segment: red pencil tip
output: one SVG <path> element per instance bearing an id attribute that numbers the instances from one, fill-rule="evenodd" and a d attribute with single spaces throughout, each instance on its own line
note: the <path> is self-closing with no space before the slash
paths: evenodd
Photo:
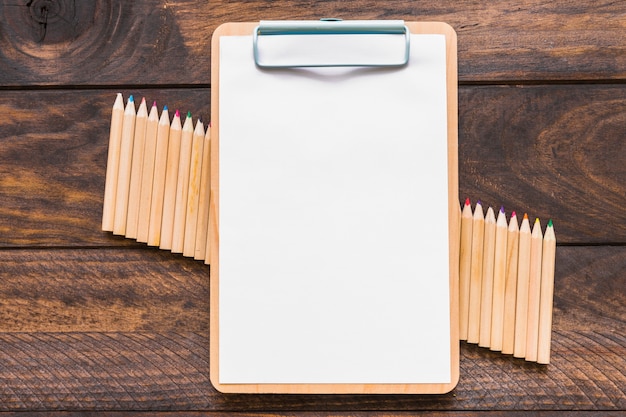
<path id="1" fill-rule="evenodd" d="M 466 207 L 467 206 L 471 205 L 471 202 L 469 198 L 466 198 L 465 203 Z"/>

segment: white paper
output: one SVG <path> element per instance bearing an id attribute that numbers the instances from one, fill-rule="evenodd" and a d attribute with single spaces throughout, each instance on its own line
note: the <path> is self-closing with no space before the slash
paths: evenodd
<path id="1" fill-rule="evenodd" d="M 446 67 L 444 35 L 412 35 L 410 65 L 399 69 L 350 68 L 259 70 L 252 61 L 252 37 L 222 37 L 220 47 L 220 139 L 219 383 L 447 383 L 451 382 L 449 298 Z"/>

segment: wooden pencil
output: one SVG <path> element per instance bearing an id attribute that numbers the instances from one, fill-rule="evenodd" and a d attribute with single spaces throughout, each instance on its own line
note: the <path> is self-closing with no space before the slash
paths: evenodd
<path id="1" fill-rule="evenodd" d="M 507 255 L 507 248 L 508 226 L 504 209 L 505 208 L 501 207 L 496 222 L 496 234 L 494 264 L 493 295 L 491 325 L 491 334 L 490 349 L 496 351 L 502 351 L 504 328 L 503 329 L 504 320 L 504 307 Z"/>
<path id="2" fill-rule="evenodd" d="M 151 246 L 159 246 L 161 235 L 161 227 L 163 208 L 163 201 L 165 186 L 165 180 L 167 164 L 167 155 L 169 144 L 169 139 L 170 125 L 168 107 L 164 106 L 158 125 L 157 132 L 154 167 L 154 173 L 152 187 L 148 236 L 147 244 Z"/>
<path id="3" fill-rule="evenodd" d="M 172 247 L 171 249 L 173 253 L 182 253 L 184 249 L 186 226 L 187 208 L 190 177 L 190 170 L 192 146 L 194 130 L 193 122 L 190 111 L 188 112 L 183 125 L 180 143 L 180 150 L 175 202 L 174 220 L 174 224 L 172 236 Z"/>
<path id="4" fill-rule="evenodd" d="M 183 256 L 190 257 L 195 257 L 195 250 L 198 221 L 198 206 L 200 197 L 203 151 L 205 131 L 201 120 L 198 120 L 193 133 L 189 178 L 189 185 L 185 226 L 185 231 L 183 251 Z"/>
<path id="5" fill-rule="evenodd" d="M 204 138 L 201 177 L 201 181 L 199 194 L 198 211 L 198 220 L 196 238 L 194 259 L 208 261 L 209 258 L 205 255 L 210 251 L 207 245 L 209 241 L 208 235 L 209 225 L 210 192 L 211 162 L 211 129 L 209 124 L 206 130 Z"/>
<path id="6" fill-rule="evenodd" d="M 480 315 L 479 340 L 479 346 L 484 347 L 489 347 L 491 340 L 491 327 L 494 277 L 495 246 L 496 234 L 496 220 L 493 209 L 489 206 L 485 219 L 483 253 L 483 270 L 481 292 Z"/>
<path id="7" fill-rule="evenodd" d="M 506 269 L 505 286 L 504 306 L 503 327 L 502 354 L 513 354 L 514 348 L 517 283 L 519 240 L 519 227 L 516 213 L 512 212 L 507 233 L 507 251 L 506 255 L 507 261 Z"/>
<path id="8" fill-rule="evenodd" d="M 544 237 L 543 246 L 541 276 L 540 313 L 539 322 L 539 328 L 538 345 L 537 362 L 543 364 L 548 364 L 550 361 L 551 337 L 553 304 L 554 281 L 556 246 L 556 240 L 552 220 L 549 220 Z"/>
<path id="9" fill-rule="evenodd" d="M 146 134 L 143 152 L 143 162 L 141 180 L 141 184 L 137 233 L 136 241 L 147 243 L 148 239 L 149 224 L 153 186 L 155 158 L 159 117 L 156 102 L 154 102 L 149 113 L 146 128 Z"/>
<path id="10" fill-rule="evenodd" d="M 521 358 L 525 357 L 526 351 L 528 304 L 528 290 L 530 274 L 531 233 L 529 222 L 527 214 L 524 214 L 519 233 L 519 244 L 517 284 L 516 309 L 514 345 L 513 357 Z"/>
<path id="11" fill-rule="evenodd" d="M 117 235 L 124 235 L 126 227 L 131 165 L 132 161 L 132 155 L 134 134 L 136 117 L 136 109 L 132 95 L 130 95 L 125 108 L 120 146 L 120 156 L 118 170 L 118 178 L 116 192 L 114 219 L 114 228 L 113 233 Z"/>
<path id="12" fill-rule="evenodd" d="M 537 358 L 540 306 L 541 274 L 542 262 L 543 240 L 540 221 L 537 217 L 533 226 L 531 238 L 531 248 L 528 297 L 527 332 L 525 360 L 536 362 Z"/>
<path id="13" fill-rule="evenodd" d="M 461 226 L 460 249 L 459 278 L 459 334 L 460 340 L 467 340 L 468 334 L 469 300 L 472 248 L 472 236 L 473 216 L 470 199 L 467 197 L 461 215 Z"/>
<path id="14" fill-rule="evenodd" d="M 147 121 L 148 117 L 148 113 L 145 98 L 143 98 L 136 115 L 130 176 L 130 184 L 128 196 L 128 204 L 126 230 L 125 235 L 127 238 L 136 239 L 138 226 L 142 171 Z"/>
<path id="15" fill-rule="evenodd" d="M 117 93 L 112 109 L 108 150 L 107 164 L 102 219 L 102 230 L 112 232 L 114 227 L 114 215 L 118 173 L 119 168 L 120 146 L 124 113 L 124 107 L 123 98 L 121 93 Z"/>
<path id="16" fill-rule="evenodd" d="M 479 332 L 480 327 L 481 297 L 483 258 L 483 249 L 485 226 L 484 216 L 481 202 L 479 200 L 475 207 L 473 216 L 472 237 L 472 256 L 470 276 L 469 306 L 468 313 L 468 334 L 467 341 L 470 343 L 478 343 L 480 335 Z"/>
<path id="17" fill-rule="evenodd" d="M 162 250 L 172 250 L 172 244 L 176 195 L 176 188 L 178 180 L 178 173 L 182 130 L 180 114 L 179 110 L 176 110 L 170 128 L 167 156 L 165 183 L 163 198 L 163 207 L 161 225 L 161 236 L 159 246 Z"/>

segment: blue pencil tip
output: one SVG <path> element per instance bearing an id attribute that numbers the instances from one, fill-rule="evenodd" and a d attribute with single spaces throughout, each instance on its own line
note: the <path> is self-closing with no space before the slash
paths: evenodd
<path id="1" fill-rule="evenodd" d="M 128 101 L 132 103 L 133 101 L 134 103 L 134 99 L 133 95 L 130 95 Z"/>
<path id="2" fill-rule="evenodd" d="M 164 111 L 167 110 L 168 110 L 168 109 L 167 105 L 164 105 L 163 109 Z"/>

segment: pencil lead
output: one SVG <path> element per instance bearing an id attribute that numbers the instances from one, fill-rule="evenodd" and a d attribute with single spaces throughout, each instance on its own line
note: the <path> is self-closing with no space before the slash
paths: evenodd
<path id="1" fill-rule="evenodd" d="M 465 203 L 466 207 L 467 206 L 471 205 L 471 202 L 469 198 L 470 197 L 466 198 Z"/>
<path id="2" fill-rule="evenodd" d="M 153 103 L 152 107 L 157 107 L 157 104 L 156 99 Z"/>
<path id="3" fill-rule="evenodd" d="M 167 111 L 168 109 L 167 105 L 164 105 L 163 110 L 163 111 Z"/>
<path id="4" fill-rule="evenodd" d="M 547 226 L 548 227 L 553 227 L 553 223 L 552 219 L 549 219 Z"/>
<path id="5" fill-rule="evenodd" d="M 523 217 L 523 219 L 524 219 L 528 220 L 528 216 L 526 212 Z"/>
<path id="6" fill-rule="evenodd" d="M 178 109 L 175 111 L 175 117 L 180 117 L 180 113 Z"/>
<path id="7" fill-rule="evenodd" d="M 505 211 L 504 206 L 501 206 L 500 211 L 501 213 L 505 214 Z"/>
<path id="8" fill-rule="evenodd" d="M 516 217 L 516 213 L 514 210 L 511 214 L 511 217 Z"/>
<path id="9" fill-rule="evenodd" d="M 144 98 L 143 96 L 141 103 L 142 104 L 146 102 L 145 96 Z"/>
<path id="10" fill-rule="evenodd" d="M 482 206 L 482 203 L 480 199 L 476 201 L 478 202 L 475 204 L 480 205 Z"/>
<path id="11" fill-rule="evenodd" d="M 187 118 L 191 118 L 192 116 L 191 117 L 191 113 L 189 110 L 187 113 Z"/>
<path id="12" fill-rule="evenodd" d="M 541 219 L 537 218 L 536 217 L 535 224 L 540 224 L 540 220 Z"/>
<path id="13" fill-rule="evenodd" d="M 134 98 L 133 95 L 130 95 L 128 99 L 128 102 L 132 103 L 134 102 Z"/>

